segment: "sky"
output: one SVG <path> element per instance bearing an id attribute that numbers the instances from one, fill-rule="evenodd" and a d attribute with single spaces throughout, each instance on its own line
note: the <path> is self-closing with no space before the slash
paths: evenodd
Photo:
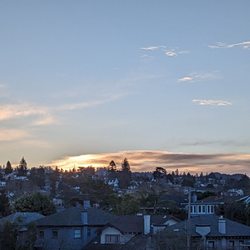
<path id="1" fill-rule="evenodd" d="M 119 166 L 124 157 L 128 158 L 132 170 L 152 171 L 158 165 L 172 170 L 177 166 L 186 171 L 214 171 L 250 173 L 250 115 L 250 2 L 246 0 L 197 1 L 141 0 L 73 0 L 42 0 L 1 0 L 0 6 L 0 165 L 6 164 L 8 160 L 17 165 L 23 155 L 30 166 L 47 165 L 56 165 L 66 168 L 91 165 L 96 166 L 105 166 L 114 158 Z"/>

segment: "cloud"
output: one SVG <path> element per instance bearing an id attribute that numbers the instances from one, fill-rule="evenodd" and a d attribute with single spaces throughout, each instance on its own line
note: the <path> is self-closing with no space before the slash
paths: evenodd
<path id="1" fill-rule="evenodd" d="M 42 106 L 36 105 L 29 103 L 22 103 L 14 104 L 0 105 L 0 121 L 6 121 L 16 119 L 31 118 L 32 120 L 30 125 L 35 126 L 45 126 L 59 123 L 57 117 L 60 112 L 77 110 L 84 109 L 101 105 L 110 102 L 117 100 L 124 96 L 126 94 L 116 94 L 118 95 L 113 95 L 109 97 L 104 97 L 97 100 L 93 100 L 82 102 L 76 103 L 72 103 L 56 106 Z"/>
<path id="2" fill-rule="evenodd" d="M 210 106 L 228 106 L 232 105 L 232 103 L 228 101 L 223 100 L 219 100 L 205 99 L 193 99 L 192 102 L 199 105 Z"/>
<path id="3" fill-rule="evenodd" d="M 154 46 L 144 47 L 140 48 L 141 50 L 146 51 L 154 51 L 159 50 L 165 48 L 165 46 L 161 46 L 163 45 L 159 46 Z"/>
<path id="4" fill-rule="evenodd" d="M 93 107 L 97 106 L 114 101 L 119 99 L 121 98 L 126 94 L 117 94 L 109 97 L 101 98 L 98 100 L 92 100 L 84 102 L 74 103 L 63 105 L 56 108 L 58 110 L 65 111 L 69 110 L 73 110 L 84 109 Z"/>
<path id="5" fill-rule="evenodd" d="M 169 57 L 176 57 L 178 55 L 177 52 L 176 52 L 173 50 L 167 50 L 166 52 L 165 50 L 165 55 Z"/>
<path id="6" fill-rule="evenodd" d="M 111 153 L 93 154 L 85 154 L 77 156 L 70 156 L 57 160 L 52 163 L 52 166 L 57 166 L 66 169 L 81 166 L 106 167 L 112 159 L 114 160 L 119 168 L 123 159 L 128 158 L 132 171 L 153 171 L 157 167 L 164 167 L 169 173 L 177 168 L 181 171 L 199 172 L 204 171 L 202 172 L 220 171 L 230 173 L 240 172 L 243 173 L 250 173 L 249 167 L 250 161 L 250 154 L 195 154 L 175 153 L 166 151 L 140 150 L 134 151 L 123 151 Z"/>
<path id="7" fill-rule="evenodd" d="M 4 142 L 15 141 L 23 139 L 29 137 L 29 135 L 26 131 L 17 129 L 0 129 L 0 142 Z"/>
<path id="8" fill-rule="evenodd" d="M 178 79 L 178 82 L 194 82 L 208 80 L 218 79 L 219 77 L 218 72 L 214 71 L 216 72 L 199 73 L 192 73 L 182 77 Z"/>
<path id="9" fill-rule="evenodd" d="M 34 120 L 33 125 L 40 125 L 38 126 L 44 125 L 48 125 L 54 123 L 55 119 L 51 115 L 48 107 L 40 106 L 28 103 L 17 103 L 19 104 L 14 104 L 0 105 L 0 121 L 15 119 L 25 118 L 29 117 L 33 117 Z"/>
<path id="10" fill-rule="evenodd" d="M 167 48 L 166 46 L 160 45 L 162 46 L 152 46 L 140 48 L 142 50 L 145 52 L 154 52 L 159 51 L 165 55 L 169 57 L 175 57 L 181 54 L 185 54 L 190 52 L 188 51 L 180 50 L 177 48 Z M 152 57 L 146 54 L 143 54 L 142 57 L 145 58 L 150 58 Z"/>
<path id="11" fill-rule="evenodd" d="M 250 49 L 250 41 L 245 41 L 241 42 L 232 44 L 228 44 L 221 42 L 217 42 L 217 43 L 213 45 L 209 45 L 208 47 L 213 49 L 220 48 L 228 49 L 229 48 L 239 47 L 245 49 Z"/>
<path id="12" fill-rule="evenodd" d="M 179 78 L 178 81 L 181 82 L 189 82 L 194 80 L 194 77 L 190 76 L 186 76 Z"/>

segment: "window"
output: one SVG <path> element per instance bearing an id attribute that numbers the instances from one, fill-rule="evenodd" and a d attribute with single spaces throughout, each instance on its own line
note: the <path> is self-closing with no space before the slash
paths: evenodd
<path id="1" fill-rule="evenodd" d="M 214 206 L 212 204 L 211 209 L 211 213 L 214 213 Z"/>
<path id="2" fill-rule="evenodd" d="M 209 215 L 210 211 L 210 205 L 208 205 L 207 208 L 207 212 Z"/>
<path id="3" fill-rule="evenodd" d="M 81 238 L 81 229 L 75 229 L 74 232 L 74 238 L 77 239 Z"/>
<path id="4" fill-rule="evenodd" d="M 215 244 L 215 242 L 213 241 L 208 241 L 208 248 L 214 248 Z"/>
<path id="5" fill-rule="evenodd" d="M 199 213 L 201 213 L 201 205 L 198 206 Z"/>
<path id="6" fill-rule="evenodd" d="M 234 241 L 233 240 L 229 240 L 229 245 L 230 249 L 234 248 Z"/>
<path id="7" fill-rule="evenodd" d="M 91 229 L 89 227 L 87 230 L 87 236 L 90 237 L 91 235 Z"/>
<path id="8" fill-rule="evenodd" d="M 242 246 L 244 245 L 244 240 L 239 240 L 239 245 Z"/>
<path id="9" fill-rule="evenodd" d="M 196 206 L 194 206 L 194 210 L 193 210 L 195 214 L 196 212 Z"/>
<path id="10" fill-rule="evenodd" d="M 44 239 L 44 231 L 39 231 L 39 238 Z"/>
<path id="11" fill-rule="evenodd" d="M 116 234 L 112 234 L 111 236 L 111 234 L 107 234 L 106 236 L 105 234 L 105 243 L 108 244 L 112 244 L 119 243 L 120 241 L 120 235 Z"/>
<path id="12" fill-rule="evenodd" d="M 202 207 L 202 212 L 205 213 L 206 212 L 206 208 L 204 204 Z"/>
<path id="13" fill-rule="evenodd" d="M 56 230 L 52 230 L 52 238 L 57 239 L 58 237 L 58 231 Z"/>

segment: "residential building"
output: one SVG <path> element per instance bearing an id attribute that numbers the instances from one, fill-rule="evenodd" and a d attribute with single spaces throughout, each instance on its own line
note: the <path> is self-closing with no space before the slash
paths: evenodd
<path id="1" fill-rule="evenodd" d="M 177 236 L 183 234 L 187 236 L 190 235 L 192 249 L 209 249 L 228 250 L 232 249 L 237 250 L 249 249 L 250 233 L 250 227 L 233 221 L 225 218 L 214 215 L 202 215 L 193 217 L 189 220 L 181 222 L 169 227 L 167 230 L 174 232 Z"/>

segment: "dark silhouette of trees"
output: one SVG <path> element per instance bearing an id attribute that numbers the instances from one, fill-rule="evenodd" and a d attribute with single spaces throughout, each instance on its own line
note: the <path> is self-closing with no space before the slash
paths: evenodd
<path id="1" fill-rule="evenodd" d="M 45 169 L 41 166 L 38 168 L 33 168 L 30 170 L 30 174 L 29 178 L 32 182 L 34 184 L 40 187 L 41 188 L 43 188 L 45 185 Z"/>
<path id="2" fill-rule="evenodd" d="M 183 177 L 182 186 L 193 187 L 195 183 L 195 177 L 193 176 L 189 173 L 188 173 L 184 175 L 183 173 Z"/>
<path id="3" fill-rule="evenodd" d="M 167 172 L 164 168 L 160 167 L 156 167 L 155 171 L 153 173 L 154 179 L 158 179 L 165 178 L 167 173 Z"/>
<path id="4" fill-rule="evenodd" d="M 116 171 L 117 170 L 116 167 L 116 163 L 112 160 L 109 164 L 108 170 L 112 171 Z"/>
<path id="5" fill-rule="evenodd" d="M 122 163 L 121 166 L 121 171 L 119 171 L 118 176 L 120 188 L 124 189 L 128 187 L 130 185 L 131 177 L 130 165 L 127 159 L 128 158 L 125 158 Z"/>
<path id="6" fill-rule="evenodd" d="M 118 174 L 117 176 L 117 171 L 116 164 L 113 160 L 109 163 L 108 170 L 108 177 L 109 179 L 113 179 L 117 178 Z"/>
<path id="7" fill-rule="evenodd" d="M 13 171 L 13 169 L 10 162 L 9 160 L 6 165 L 5 171 L 4 169 L 6 175 L 12 173 Z"/>
<path id="8" fill-rule="evenodd" d="M 18 167 L 17 168 L 17 172 L 18 176 L 26 176 L 27 174 L 27 163 L 25 159 L 23 158 L 25 157 L 23 157 L 20 162 Z"/>
<path id="9" fill-rule="evenodd" d="M 2 216 L 6 216 L 10 214 L 11 210 L 10 208 L 8 196 L 7 198 L 6 194 L 4 190 L 1 190 L 0 193 L 0 213 Z"/>

